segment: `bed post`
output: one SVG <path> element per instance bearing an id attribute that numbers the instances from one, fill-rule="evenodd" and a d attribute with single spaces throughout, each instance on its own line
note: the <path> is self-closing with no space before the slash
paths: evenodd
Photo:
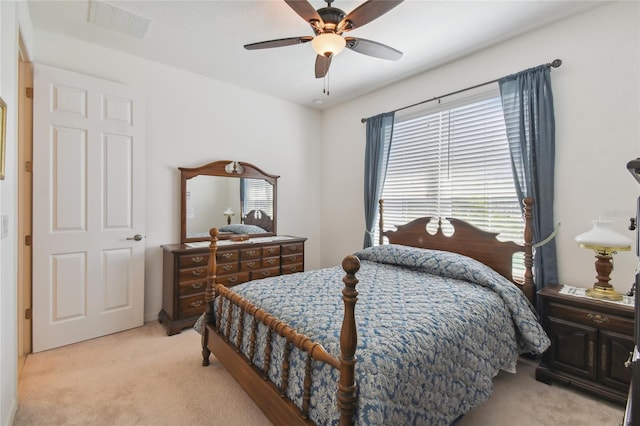
<path id="1" fill-rule="evenodd" d="M 379 245 L 383 245 L 383 239 L 384 223 L 383 216 L 384 206 L 383 208 L 384 201 L 383 199 L 379 199 Z"/>
<path id="2" fill-rule="evenodd" d="M 522 290 L 526 297 L 533 303 L 535 303 L 535 287 L 533 281 L 533 274 L 532 270 L 533 266 L 533 249 L 532 242 L 533 238 L 532 221 L 532 209 L 533 201 L 530 197 L 523 200 L 524 210 L 524 220 L 525 224 L 524 231 L 524 263 L 525 269 L 523 289 Z"/>
<path id="3" fill-rule="evenodd" d="M 357 334 L 355 318 L 355 305 L 357 301 L 358 293 L 355 288 L 358 281 L 354 274 L 360 269 L 360 262 L 358 258 L 354 256 L 346 256 L 342 262 L 342 266 L 346 274 L 343 280 L 345 286 L 343 290 L 344 314 L 340 337 L 340 347 L 341 351 L 340 362 L 340 376 L 338 394 L 338 407 L 340 411 L 340 426 L 353 425 L 357 401 L 357 388 L 355 382 L 355 368 L 356 360 L 355 353 L 357 345 Z"/>
<path id="4" fill-rule="evenodd" d="M 215 287 L 217 263 L 216 257 L 218 236 L 219 232 L 217 228 L 210 228 L 210 235 L 211 237 L 209 246 L 210 250 L 210 254 L 207 273 L 207 286 L 205 292 L 205 309 L 202 324 L 202 355 L 203 357 L 202 366 L 209 366 L 209 357 L 211 352 L 208 348 L 207 343 L 208 337 L 206 327 L 211 321 L 213 313 L 213 304 L 215 297 Z"/>

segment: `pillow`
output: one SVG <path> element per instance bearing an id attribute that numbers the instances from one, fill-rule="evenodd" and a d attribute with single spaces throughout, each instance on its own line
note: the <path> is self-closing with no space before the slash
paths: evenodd
<path id="1" fill-rule="evenodd" d="M 267 233 L 264 229 L 260 227 L 255 225 L 235 224 L 230 224 L 219 228 L 219 232 L 229 232 L 237 234 L 256 234 Z"/>

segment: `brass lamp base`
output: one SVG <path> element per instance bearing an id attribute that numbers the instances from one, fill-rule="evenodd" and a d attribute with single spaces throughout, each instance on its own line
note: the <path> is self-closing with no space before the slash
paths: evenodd
<path id="1" fill-rule="evenodd" d="M 602 287 L 597 285 L 592 288 L 586 290 L 586 295 L 593 298 L 610 301 L 621 301 L 623 298 L 622 294 L 618 292 L 612 287 Z"/>

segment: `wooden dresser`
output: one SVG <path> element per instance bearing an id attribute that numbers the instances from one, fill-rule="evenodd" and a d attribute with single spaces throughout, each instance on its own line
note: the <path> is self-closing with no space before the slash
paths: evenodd
<path id="1" fill-rule="evenodd" d="M 184 328 L 192 327 L 204 310 L 204 292 L 206 288 L 207 268 L 209 257 L 208 242 L 199 244 L 177 244 L 163 245 L 163 307 L 159 314 L 159 322 L 165 326 L 168 335 L 178 334 Z M 228 240 L 219 240 L 216 257 L 217 263 L 217 282 L 229 287 L 252 280 L 285 274 L 304 271 L 304 245 L 306 238 L 283 236 L 253 238 L 247 242 L 232 242 Z"/>
<path id="2" fill-rule="evenodd" d="M 544 355 L 541 363 L 536 371 L 536 379 L 546 383 L 553 381 L 571 385 L 617 403 L 624 404 L 627 399 L 632 370 L 624 366 L 634 348 L 634 306 L 602 301 L 591 298 L 568 295 L 559 293 L 561 286 L 548 286 L 538 293 L 544 301 L 544 326 L 551 340 L 551 345 Z"/>

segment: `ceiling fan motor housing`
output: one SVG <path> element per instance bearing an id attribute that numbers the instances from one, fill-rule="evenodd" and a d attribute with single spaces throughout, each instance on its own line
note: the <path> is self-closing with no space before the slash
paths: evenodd
<path id="1" fill-rule="evenodd" d="M 319 14 L 324 23 L 324 32 L 335 32 L 337 25 L 346 17 L 346 13 L 340 9 L 332 7 L 326 7 L 317 10 L 318 16 Z"/>

